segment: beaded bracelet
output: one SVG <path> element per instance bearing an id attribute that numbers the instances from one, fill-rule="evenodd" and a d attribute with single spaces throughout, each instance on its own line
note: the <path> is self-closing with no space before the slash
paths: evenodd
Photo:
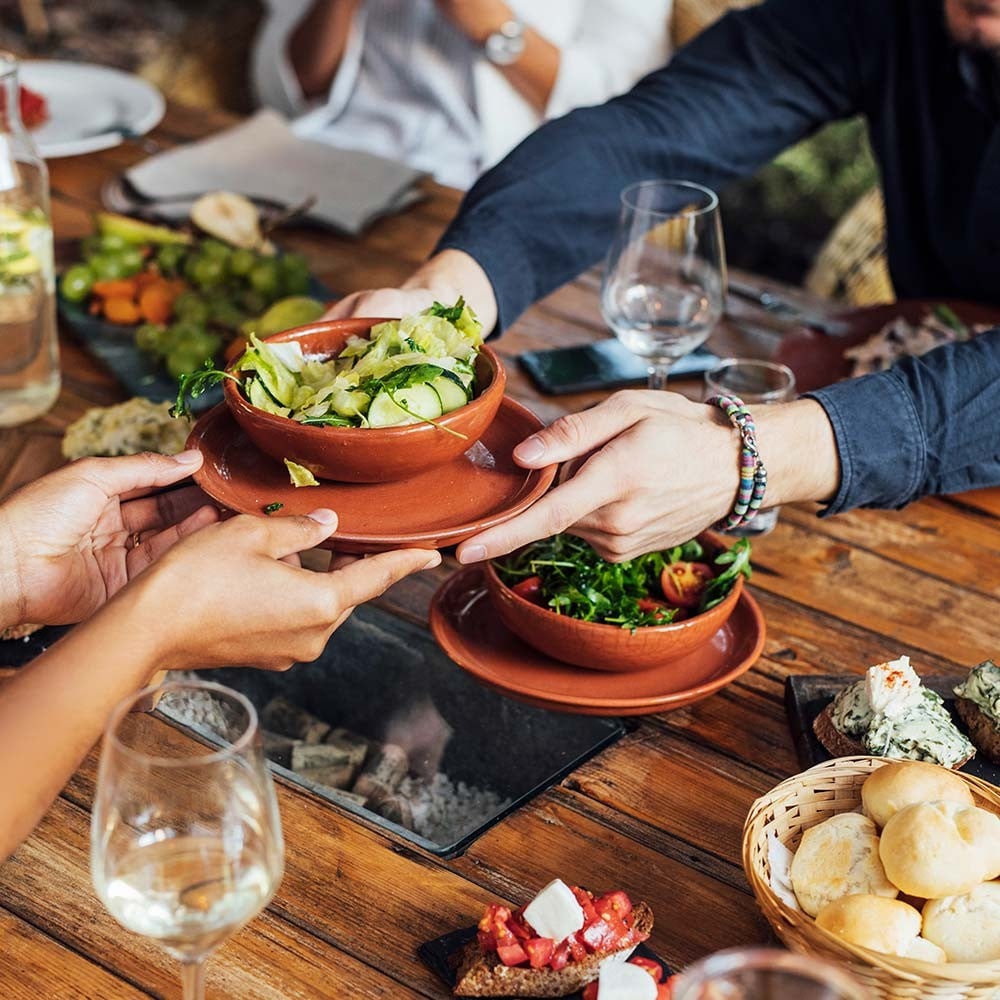
<path id="1" fill-rule="evenodd" d="M 716 525 L 717 529 L 727 531 L 747 525 L 756 515 L 762 505 L 767 483 L 767 473 L 759 453 L 756 440 L 756 428 L 751 414 L 741 399 L 730 395 L 716 395 L 707 401 L 720 407 L 741 436 L 740 471 L 740 481 L 734 506 L 730 514 Z"/>

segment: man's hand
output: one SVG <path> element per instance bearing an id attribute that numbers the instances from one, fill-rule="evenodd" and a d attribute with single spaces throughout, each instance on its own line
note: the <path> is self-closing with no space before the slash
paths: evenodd
<path id="1" fill-rule="evenodd" d="M 194 450 L 173 457 L 151 454 L 114 458 L 83 459 L 36 480 L 15 493 L 0 508 L 0 575 L 3 579 L 0 625 L 24 623 L 61 624 L 81 621 L 182 538 L 217 520 L 219 515 L 196 486 L 152 495 L 157 490 L 188 477 L 201 465 L 202 455 Z"/>

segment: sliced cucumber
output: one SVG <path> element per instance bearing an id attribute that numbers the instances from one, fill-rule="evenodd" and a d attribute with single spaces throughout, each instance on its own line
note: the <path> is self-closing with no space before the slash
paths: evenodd
<path id="1" fill-rule="evenodd" d="M 448 413 L 463 406 L 469 401 L 465 389 L 458 383 L 450 378 L 440 376 L 429 384 L 436 390 L 441 401 L 442 413 Z"/>
<path id="2" fill-rule="evenodd" d="M 368 420 L 371 427 L 384 427 L 418 422 L 421 420 L 434 419 L 442 415 L 442 404 L 437 392 L 428 384 L 420 384 L 409 388 L 396 390 L 393 395 L 400 405 L 386 392 L 381 392 L 373 399 L 368 411 Z"/>
<path id="3" fill-rule="evenodd" d="M 251 379 L 248 383 L 247 392 L 251 405 L 270 413 L 282 416 L 288 416 L 291 410 L 276 403 L 259 379 Z"/>

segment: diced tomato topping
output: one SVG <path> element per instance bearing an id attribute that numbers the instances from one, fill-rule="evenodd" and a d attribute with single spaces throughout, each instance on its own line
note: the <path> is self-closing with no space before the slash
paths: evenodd
<path id="1" fill-rule="evenodd" d="M 518 910 L 511 916 L 507 922 L 507 927 L 516 938 L 520 941 L 526 941 L 534 936 L 532 930 L 524 919 L 522 910 Z"/>
<path id="2" fill-rule="evenodd" d="M 679 561 L 665 567 L 661 574 L 661 588 L 667 602 L 678 607 L 687 608 L 695 608 L 700 602 L 703 591 L 714 575 L 711 567 L 703 563 Z"/>
<path id="3" fill-rule="evenodd" d="M 513 944 L 499 944 L 496 951 L 504 965 L 511 966 L 516 966 L 528 961 L 528 955 L 519 943 L 515 939 Z"/>
<path id="4" fill-rule="evenodd" d="M 552 957 L 549 962 L 549 967 L 558 972 L 568 964 L 570 957 L 570 949 L 568 944 L 564 942 L 555 947 Z"/>
<path id="5" fill-rule="evenodd" d="M 552 958 L 555 950 L 555 943 L 551 938 L 535 937 L 526 941 L 523 946 L 528 956 L 532 968 L 542 968 L 548 965 Z"/>
<path id="6" fill-rule="evenodd" d="M 671 976 L 665 982 L 658 984 L 657 991 L 657 1000 L 672 1000 L 673 992 L 673 984 L 675 977 Z"/>
<path id="7" fill-rule="evenodd" d="M 542 581 L 540 576 L 532 576 L 518 582 L 510 588 L 521 597 L 536 604 L 542 604 Z"/>
<path id="8" fill-rule="evenodd" d="M 648 972 L 656 983 L 660 983 L 663 977 L 663 970 L 661 965 L 657 961 L 640 956 L 635 956 L 628 959 L 629 963 L 634 965 Z"/>
<path id="9" fill-rule="evenodd" d="M 576 898 L 584 914 L 584 926 L 597 918 L 597 913 L 592 894 L 586 890 L 576 886 L 572 886 L 571 890 Z"/>
<path id="10" fill-rule="evenodd" d="M 566 942 L 568 944 L 571 956 L 574 961 L 581 961 L 587 957 L 588 951 L 586 946 L 580 937 L 581 932 L 577 932 L 569 937 Z"/>
<path id="11" fill-rule="evenodd" d="M 477 938 L 481 948 L 485 951 L 494 951 L 503 938 L 511 935 L 506 925 L 511 916 L 511 910 L 505 906 L 491 903 L 479 922 Z"/>
<path id="12" fill-rule="evenodd" d="M 602 914 L 609 910 L 615 913 L 623 920 L 632 913 L 632 904 L 627 894 L 620 890 L 603 895 L 596 900 L 595 905 L 597 912 Z"/>
<path id="13" fill-rule="evenodd" d="M 629 931 L 621 921 L 616 918 L 609 920 L 600 917 L 583 928 L 580 934 L 587 948 L 592 952 L 609 952 L 618 949 L 619 943 Z"/>
<path id="14" fill-rule="evenodd" d="M 598 991 L 599 985 L 596 979 L 585 986 L 582 992 L 582 1000 L 598 1000 Z"/>

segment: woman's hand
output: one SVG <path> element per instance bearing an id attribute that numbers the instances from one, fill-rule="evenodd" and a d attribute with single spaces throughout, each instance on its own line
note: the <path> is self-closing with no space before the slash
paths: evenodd
<path id="1" fill-rule="evenodd" d="M 112 458 L 83 459 L 36 480 L 12 495 L 0 508 L 0 593 L 0 626 L 24 623 L 61 624 L 82 621 L 183 537 L 215 521 L 219 515 L 196 486 L 149 496 L 154 491 L 190 476 L 201 465 L 201 453 L 192 450 L 173 457 L 151 454 Z"/>
<path id="2" fill-rule="evenodd" d="M 664 391 L 619 391 L 590 410 L 560 418 L 549 427 L 522 442 L 514 451 L 514 459 L 525 468 L 539 468 L 562 461 L 564 481 L 523 514 L 465 541 L 456 551 L 460 562 L 469 563 L 502 555 L 532 541 L 565 531 L 586 539 L 606 560 L 621 561 L 685 541 L 723 517 L 733 505 L 738 484 L 740 438 L 719 409 Z M 800 500 L 825 500 L 835 492 L 839 479 L 839 462 L 832 429 L 821 406 L 810 399 L 755 410 L 759 450 L 769 472 L 765 506 Z"/>
<path id="3" fill-rule="evenodd" d="M 310 662 L 321 654 L 332 632 L 346 619 L 356 605 L 370 600 L 407 575 L 440 564 L 440 553 L 421 549 L 392 551 L 360 559 L 336 558 L 326 574 L 299 567 L 295 555 L 324 541 L 336 529 L 337 519 L 333 511 L 319 509 L 308 516 L 262 517 L 243 515 L 209 526 L 173 547 L 102 612 L 102 617 L 114 612 L 146 629 L 153 650 L 150 659 L 160 670 L 242 665 L 281 671 L 295 662 Z"/>

